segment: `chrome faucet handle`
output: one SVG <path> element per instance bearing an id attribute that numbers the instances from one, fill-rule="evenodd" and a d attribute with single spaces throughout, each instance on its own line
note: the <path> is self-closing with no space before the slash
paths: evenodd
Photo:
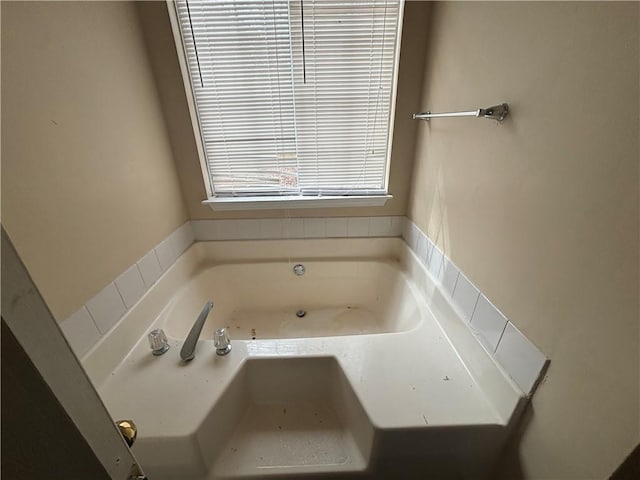
<path id="1" fill-rule="evenodd" d="M 222 327 L 217 329 L 214 334 L 214 345 L 216 349 L 216 355 L 224 355 L 228 354 L 231 350 L 231 340 L 227 332 L 226 328 Z"/>
<path id="2" fill-rule="evenodd" d="M 153 355 L 158 356 L 164 354 L 170 347 L 166 335 L 162 329 L 153 329 L 148 335 L 149 344 Z"/>

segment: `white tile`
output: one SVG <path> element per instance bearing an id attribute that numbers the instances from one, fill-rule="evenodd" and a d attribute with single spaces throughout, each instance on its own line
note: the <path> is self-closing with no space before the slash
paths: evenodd
<path id="1" fill-rule="evenodd" d="M 139 269 L 146 287 L 148 288 L 156 282 L 163 272 L 160 265 L 154 249 L 147 253 L 142 259 L 137 262 Z"/>
<path id="2" fill-rule="evenodd" d="M 131 308 L 144 294 L 146 290 L 146 287 L 141 274 L 138 269 L 137 265 L 134 264 L 116 279 L 115 282 L 117 288 L 127 308 Z"/>
<path id="3" fill-rule="evenodd" d="M 474 312 L 471 320 L 471 324 L 474 329 L 480 333 L 481 339 L 485 345 L 494 353 L 507 323 L 507 319 L 484 295 L 480 295 Z"/>
<path id="4" fill-rule="evenodd" d="M 526 394 L 532 393 L 534 387 L 547 362 L 547 360 L 542 352 L 528 339 L 510 322 L 508 322 L 504 332 L 495 353 L 496 358 L 507 372 Z"/>
<path id="5" fill-rule="evenodd" d="M 390 236 L 401 236 L 403 231 L 403 227 L 406 219 L 406 217 L 402 216 L 392 216 L 391 219 L 391 223 Z"/>
<path id="6" fill-rule="evenodd" d="M 162 271 L 166 271 L 175 261 L 178 258 L 179 254 L 176 249 L 172 238 L 169 236 L 159 243 L 155 248 L 156 254 L 161 267 Z"/>
<path id="7" fill-rule="evenodd" d="M 63 321 L 61 322 L 60 326 L 66 338 L 78 358 L 80 358 L 100 339 L 101 335 L 85 306 L 83 307 Z"/>
<path id="8" fill-rule="evenodd" d="M 235 221 L 236 235 L 235 239 L 259 239 L 261 235 L 260 230 L 260 224 L 259 220 L 255 219 L 240 219 Z"/>
<path id="9" fill-rule="evenodd" d="M 440 270 L 443 268 L 442 267 L 444 256 L 443 254 L 437 246 L 433 245 L 430 254 L 428 266 L 428 270 L 434 280 L 438 282 Z"/>
<path id="10" fill-rule="evenodd" d="M 388 216 L 382 216 L 378 217 L 370 217 L 369 232 L 370 236 L 385 237 L 392 236 L 392 217 Z"/>
<path id="11" fill-rule="evenodd" d="M 187 222 L 173 232 L 157 245 L 155 249 L 161 267 L 163 271 L 166 271 L 176 260 L 194 241 L 194 234 L 191 226 L 191 222 Z"/>
<path id="12" fill-rule="evenodd" d="M 216 222 L 212 220 L 196 220 L 191 222 L 192 224 L 193 232 L 195 240 L 202 241 L 211 241 L 217 239 Z"/>
<path id="13" fill-rule="evenodd" d="M 427 235 L 425 233 L 428 242 L 428 246 L 429 245 L 432 247 L 436 247 L 436 245 L 434 241 Z"/>
<path id="14" fill-rule="evenodd" d="M 418 237 L 416 246 L 416 250 L 415 252 L 420 262 L 424 265 L 427 257 L 427 238 L 420 230 Z"/>
<path id="15" fill-rule="evenodd" d="M 214 228 L 215 232 L 215 240 L 230 240 L 237 239 L 237 225 L 236 220 L 214 220 L 215 224 Z"/>
<path id="16" fill-rule="evenodd" d="M 302 218 L 284 218 L 283 221 L 283 228 L 282 230 L 283 234 L 283 238 L 290 239 L 300 238 L 304 238 L 304 226 Z"/>
<path id="17" fill-rule="evenodd" d="M 102 334 L 106 333 L 120 318 L 125 313 L 126 308 L 120 295 L 114 283 L 110 283 L 94 297 L 87 302 L 86 306 L 97 327 Z"/>
<path id="18" fill-rule="evenodd" d="M 460 272 L 453 295 L 453 302 L 459 312 L 464 320 L 470 321 L 477 301 L 480 293 L 476 287 Z"/>
<path id="19" fill-rule="evenodd" d="M 434 247 L 434 246 L 433 242 L 429 239 L 429 237 L 425 235 L 426 242 L 425 249 L 425 257 L 423 260 L 424 265 L 428 272 L 428 270 L 429 264 Z"/>
<path id="20" fill-rule="evenodd" d="M 421 235 L 428 239 L 428 238 L 427 234 L 420 229 L 414 222 L 412 225 L 412 231 L 411 235 L 412 247 L 415 251 L 417 248 L 417 243 Z"/>
<path id="21" fill-rule="evenodd" d="M 303 230 L 305 238 L 326 238 L 326 218 L 303 218 Z"/>
<path id="22" fill-rule="evenodd" d="M 444 290 L 449 296 L 452 296 L 458 277 L 459 272 L 457 268 L 450 260 L 445 258 L 441 272 L 439 276 L 441 280 L 440 280 Z"/>
<path id="23" fill-rule="evenodd" d="M 365 237 L 369 236 L 369 225 L 370 221 L 369 217 L 349 217 L 347 223 L 347 235 L 350 237 Z"/>
<path id="24" fill-rule="evenodd" d="M 411 236 L 411 228 L 412 223 L 410 219 L 406 217 L 405 216 L 401 224 L 401 236 L 407 245 L 411 245 L 409 241 Z"/>
<path id="25" fill-rule="evenodd" d="M 172 240 L 174 244 L 174 247 L 177 251 L 179 255 L 189 248 L 195 239 L 193 230 L 191 222 L 187 222 L 184 224 L 171 234 Z"/>
<path id="26" fill-rule="evenodd" d="M 259 222 L 260 234 L 260 238 L 265 239 L 278 239 L 282 238 L 282 219 L 261 219 Z"/>
<path id="27" fill-rule="evenodd" d="M 417 247 L 417 242 L 419 237 L 420 231 L 418 227 L 412 221 L 408 220 L 406 224 L 405 233 L 405 241 L 411 250 L 415 251 Z"/>
<path id="28" fill-rule="evenodd" d="M 337 217 L 333 218 L 327 218 L 325 223 L 326 227 L 326 236 L 333 238 L 337 237 L 339 238 L 343 237 L 347 237 L 348 230 L 347 225 L 348 220 L 347 217 Z"/>

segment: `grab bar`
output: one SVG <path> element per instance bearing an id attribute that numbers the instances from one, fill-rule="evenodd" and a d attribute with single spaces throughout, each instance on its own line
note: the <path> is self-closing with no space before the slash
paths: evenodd
<path id="1" fill-rule="evenodd" d="M 195 349 L 200 335 L 206 319 L 210 311 L 213 307 L 213 301 L 208 301 L 204 306 L 202 310 L 191 329 L 186 339 L 180 352 L 180 357 L 185 361 L 191 361 L 195 356 Z"/>
<path id="2" fill-rule="evenodd" d="M 470 111 L 435 113 L 429 111 L 417 114 L 413 114 L 413 119 L 428 121 L 433 118 L 460 117 L 468 117 L 487 118 L 495 120 L 502 123 L 509 113 L 509 108 L 507 103 L 478 109 Z"/>

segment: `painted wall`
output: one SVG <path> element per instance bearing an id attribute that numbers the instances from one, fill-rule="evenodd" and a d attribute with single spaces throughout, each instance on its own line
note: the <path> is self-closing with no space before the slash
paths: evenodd
<path id="1" fill-rule="evenodd" d="M 39 289 L 58 320 L 65 318 L 186 220 L 187 216 L 157 93 L 134 3 L 95 2 L 2 2 L 2 221 Z"/>
<path id="2" fill-rule="evenodd" d="M 383 207 L 365 208 L 271 210 L 232 212 L 215 212 L 200 203 L 207 197 L 187 105 L 183 82 L 180 72 L 177 55 L 165 2 L 140 2 L 138 6 L 151 59 L 158 83 L 180 177 L 191 219 L 224 218 L 256 218 L 292 216 L 298 217 L 343 216 L 404 215 L 408 198 L 417 125 L 411 118 L 419 103 L 424 65 L 426 42 L 426 27 L 430 5 L 425 2 L 407 2 L 405 10 L 399 73 L 397 101 L 391 165 L 389 191 L 395 197 Z"/>
<path id="3" fill-rule="evenodd" d="M 491 121 L 475 119 L 444 119 L 420 124 L 408 215 L 438 243 L 467 276 L 552 360 L 548 376 L 533 398 L 532 413 L 517 450 L 510 453 L 497 478 L 568 479 L 607 478 L 639 441 L 639 215 L 639 5 L 635 3 L 588 3 L 452 2 L 433 5 L 422 107 L 434 111 L 464 110 L 508 101 L 513 115 L 500 127 Z"/>

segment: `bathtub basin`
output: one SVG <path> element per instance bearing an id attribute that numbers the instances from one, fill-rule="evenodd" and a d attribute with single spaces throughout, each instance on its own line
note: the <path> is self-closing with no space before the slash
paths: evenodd
<path id="1" fill-rule="evenodd" d="M 414 329 L 420 321 L 420 313 L 414 297 L 406 286 L 406 280 L 397 266 L 390 262 L 370 260 L 352 261 L 304 261 L 305 273 L 300 277 L 293 272 L 293 265 L 288 259 L 276 262 L 242 263 L 215 265 L 204 269 L 184 286 L 163 314 L 162 323 L 168 335 L 180 339 L 185 338 L 205 302 L 212 299 L 214 307 L 203 329 L 202 338 L 212 338 L 215 328 L 226 326 L 232 338 L 245 340 L 285 338 L 303 338 L 400 332 Z"/>

